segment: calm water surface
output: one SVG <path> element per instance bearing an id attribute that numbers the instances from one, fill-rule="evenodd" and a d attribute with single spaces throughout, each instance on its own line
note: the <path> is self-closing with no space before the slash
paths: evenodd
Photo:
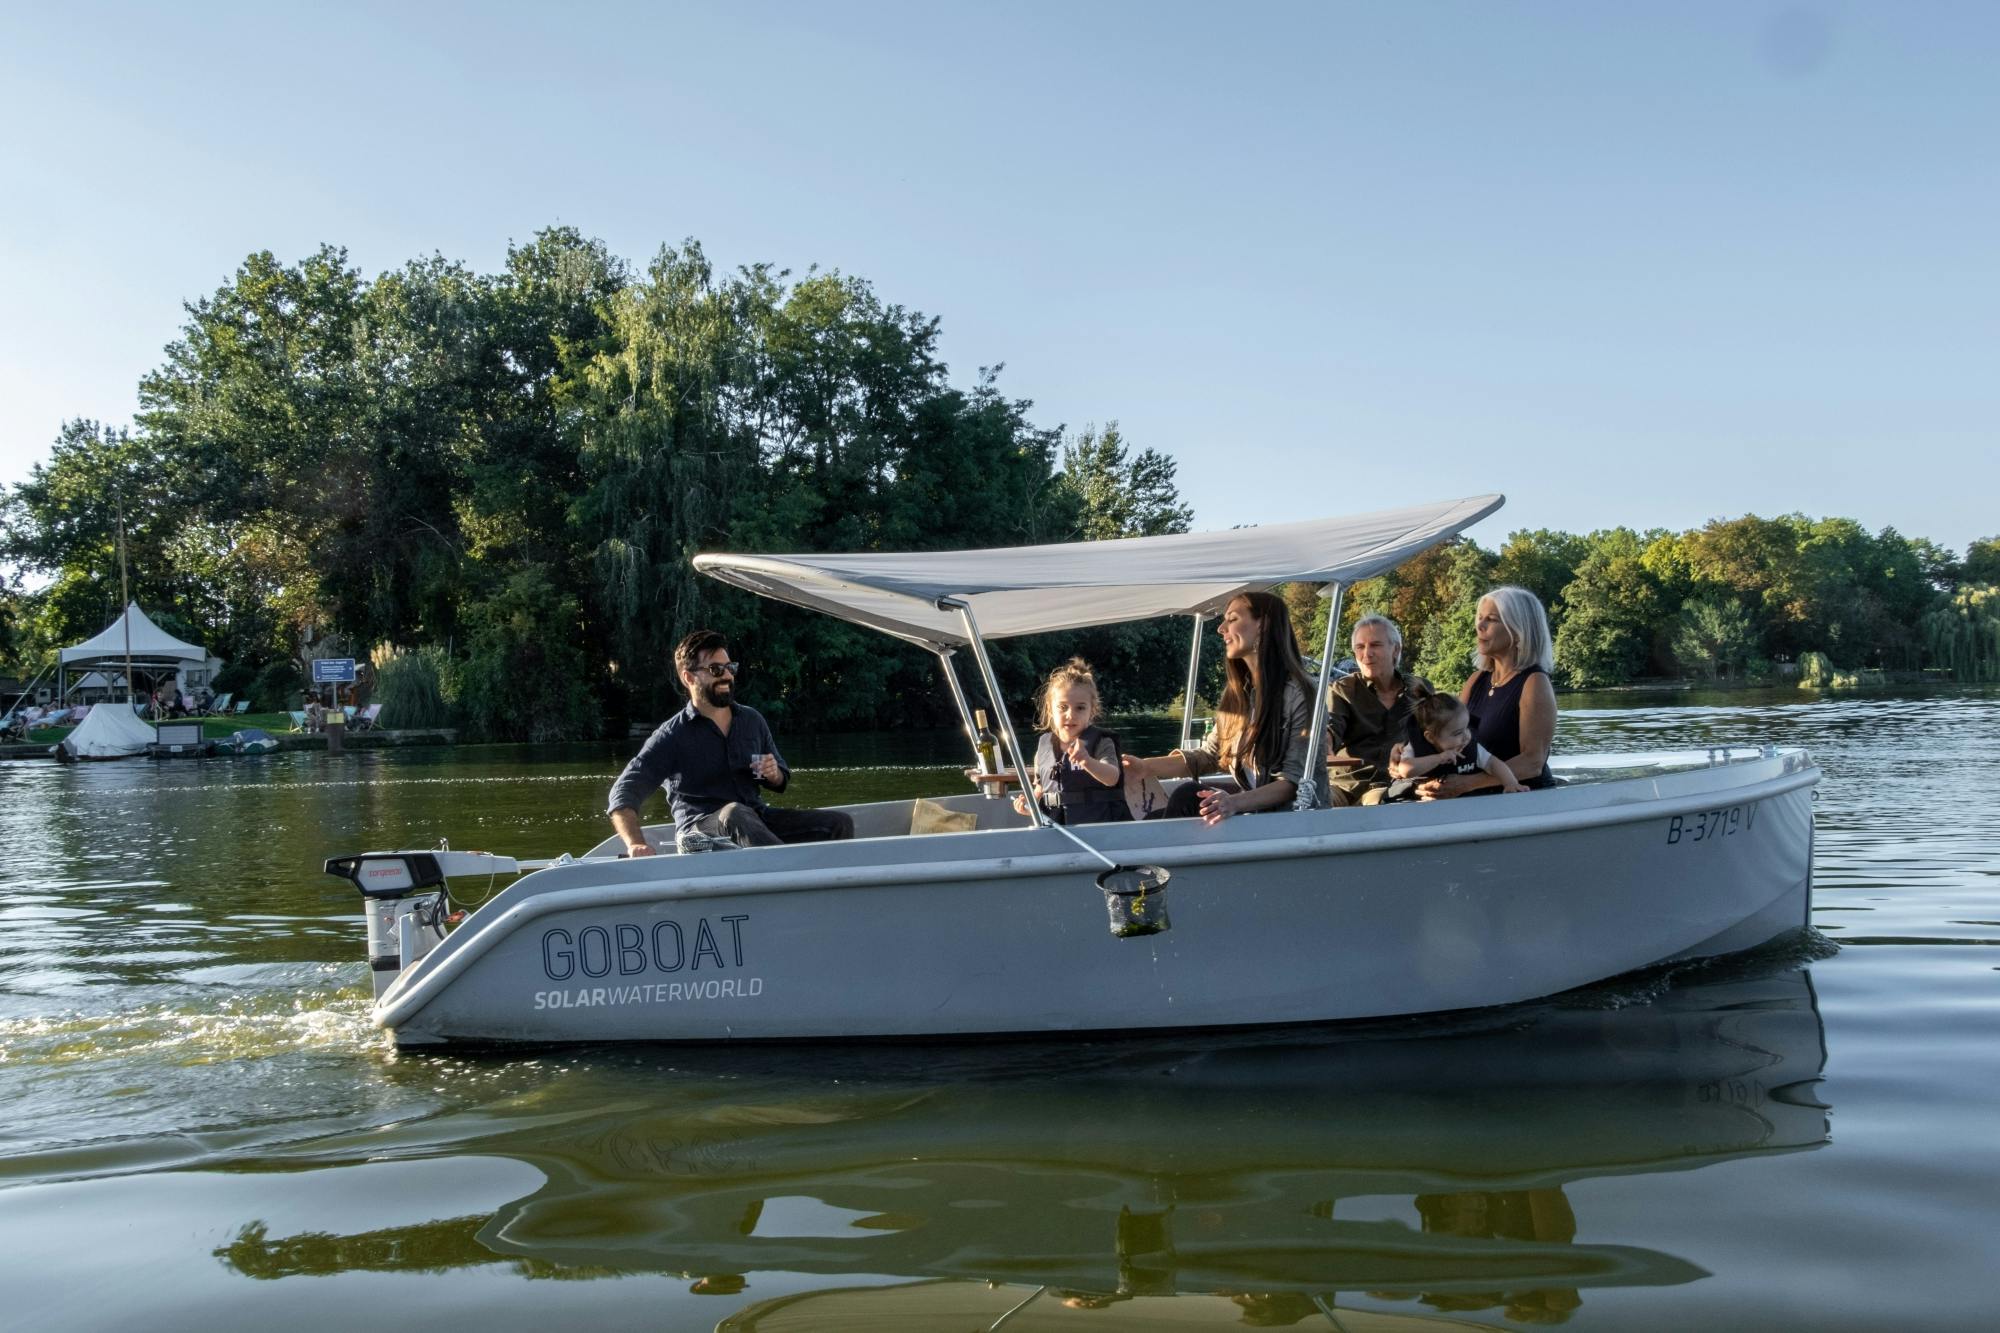
<path id="1" fill-rule="evenodd" d="M 1818 805 L 1815 942 L 1474 1017 L 1168 1040 L 943 1046 L 584 1049 L 482 1058 L 400 1056 L 367 1025 L 360 914 L 351 890 L 316 871 L 323 857 L 371 847 L 451 844 L 528 855 L 581 850 L 602 837 L 601 800 L 623 752 L 486 749 L 97 765 L 0 764 L 0 1325 L 23 1328 L 297 1329 L 390 1327 L 760 1329 L 1287 1327 L 1391 1330 L 1563 1323 L 1580 1328 L 1992 1328 L 2000 1217 L 2000 694 L 1969 692 L 1908 698 L 1566 699 L 1559 750 L 1594 753 L 1729 743 L 1806 744 L 1827 772 Z M 798 800 L 826 802 L 950 790 L 939 737 L 789 743 Z"/>

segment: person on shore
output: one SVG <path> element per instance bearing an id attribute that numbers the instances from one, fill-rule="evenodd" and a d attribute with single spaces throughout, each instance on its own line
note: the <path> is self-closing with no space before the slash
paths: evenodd
<path id="1" fill-rule="evenodd" d="M 1031 778 L 1034 799 L 1054 822 L 1065 826 L 1131 820 L 1125 792 L 1125 780 L 1117 736 L 1098 727 L 1099 697 L 1093 671 L 1082 658 L 1073 658 L 1051 671 L 1041 693 L 1040 733 Z M 1017 793 L 1013 802 L 1018 813 L 1029 814 L 1028 797 Z"/>
<path id="2" fill-rule="evenodd" d="M 1198 815 L 1211 825 L 1238 814 L 1290 808 L 1308 771 L 1320 778 L 1326 767 L 1325 755 L 1308 756 L 1315 683 L 1306 675 L 1286 604 L 1273 594 L 1252 591 L 1230 599 L 1219 627 L 1225 650 L 1226 688 L 1216 707 L 1215 727 L 1199 749 L 1150 758 L 1127 758 L 1124 764 L 1144 776 L 1195 778 L 1174 791 L 1165 810 L 1166 818 Z M 1236 791 L 1198 783 L 1203 773 L 1224 768 L 1239 786 Z"/>
<path id="3" fill-rule="evenodd" d="M 307 733 L 318 733 L 324 729 L 325 709 L 317 692 L 308 693 L 304 710 L 305 723 L 304 728 Z"/>
<path id="4" fill-rule="evenodd" d="M 1469 711 L 1462 698 L 1436 693 L 1424 685 L 1417 694 L 1413 704 L 1409 739 L 1393 746 L 1388 767 L 1393 778 L 1380 800 L 1384 803 L 1425 798 L 1421 789 L 1431 777 L 1484 773 L 1492 777 L 1504 792 L 1526 791 L 1507 764 L 1483 749 L 1472 736 Z"/>
<path id="5" fill-rule="evenodd" d="M 1533 593 L 1518 586 L 1502 586 L 1483 596 L 1477 606 L 1475 670 L 1460 694 L 1470 713 L 1473 740 L 1506 763 L 1519 781 L 1530 790 L 1554 785 L 1547 764 L 1557 723 L 1557 706 L 1549 673 L 1553 665 L 1552 639 L 1543 605 Z M 1499 790 L 1498 781 L 1483 773 L 1436 776 L 1424 783 L 1420 794 L 1432 799 Z"/>
<path id="6" fill-rule="evenodd" d="M 645 837 L 638 809 L 653 792 L 665 784 L 678 838 L 697 833 L 731 840 L 743 847 L 852 838 L 854 821 L 844 812 L 774 807 L 764 802 L 761 791 L 783 792 L 789 783 L 789 770 L 778 753 L 769 726 L 758 711 L 735 702 L 734 687 L 740 664 L 730 659 L 725 636 L 712 630 L 698 630 L 684 638 L 673 653 L 678 676 L 690 703 L 656 729 L 612 785 L 607 806 L 610 822 L 632 857 L 655 854 Z"/>
<path id="7" fill-rule="evenodd" d="M 1402 668 L 1403 639 L 1399 627 L 1385 615 L 1368 614 L 1357 621 L 1350 635 L 1350 649 L 1359 669 L 1330 685 L 1326 743 L 1333 752 L 1329 777 L 1332 805 L 1373 804 L 1391 781 L 1389 763 L 1391 748 L 1407 739 L 1415 690 L 1429 691 L 1429 684 Z"/>

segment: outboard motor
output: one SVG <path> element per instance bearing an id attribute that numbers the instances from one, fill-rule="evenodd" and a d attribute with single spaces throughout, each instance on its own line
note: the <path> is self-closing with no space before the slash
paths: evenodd
<path id="1" fill-rule="evenodd" d="M 365 904 L 369 961 L 375 998 L 379 999 L 404 970 L 428 954 L 446 936 L 446 916 L 451 911 L 445 877 L 434 855 L 421 852 L 370 853 L 329 859 L 323 864 L 326 873 L 349 880 L 360 890 Z"/>

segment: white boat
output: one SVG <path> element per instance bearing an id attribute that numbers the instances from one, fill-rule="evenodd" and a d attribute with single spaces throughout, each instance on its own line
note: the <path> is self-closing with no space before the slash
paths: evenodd
<path id="1" fill-rule="evenodd" d="M 50 748 L 51 755 L 60 760 L 105 760 L 145 756 L 158 739 L 155 727 L 138 718 L 128 701 L 112 701 L 94 705 L 72 732 Z"/>
<path id="2" fill-rule="evenodd" d="M 1299 808 L 1206 824 L 1189 818 L 1062 829 L 974 791 L 936 802 L 973 820 L 970 831 L 911 835 L 912 800 L 853 805 L 854 841 L 626 860 L 610 838 L 582 856 L 537 860 L 449 850 L 370 852 L 326 863 L 365 895 L 378 1023 L 401 1044 L 920 1037 L 1224 1027 L 1329 1021 L 1479 1008 L 1538 998 L 1659 964 L 1753 948 L 1808 925 L 1815 769 L 1803 751 L 1764 749 L 1658 756 L 1606 766 L 1553 765 L 1564 786 L 1512 796 L 1354 809 Z M 952 659 L 969 648 L 992 701 L 1002 698 L 985 651 L 986 639 L 1186 613 L 1195 623 L 1189 678 L 1197 673 L 1203 623 L 1240 592 L 1304 580 L 1335 598 L 1321 662 L 1332 664 L 1341 590 L 1446 539 L 1500 507 L 1487 496 L 1343 519 L 1096 543 L 915 555 L 697 556 L 696 568 L 744 588 L 879 629 L 934 651 L 972 742 L 971 714 Z M 449 878 L 527 872 L 447 933 Z M 1025 753 L 1004 707 L 998 708 L 1011 753 Z M 1323 672 L 1313 748 L 1325 726 Z"/>

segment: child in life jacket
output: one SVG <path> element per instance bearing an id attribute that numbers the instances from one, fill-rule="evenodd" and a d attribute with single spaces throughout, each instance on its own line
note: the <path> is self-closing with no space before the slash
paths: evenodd
<path id="1" fill-rule="evenodd" d="M 1393 780 L 1381 798 L 1385 802 L 1424 799 L 1417 790 L 1428 781 L 1448 775 L 1484 772 L 1499 780 L 1502 792 L 1526 791 L 1506 762 L 1492 755 L 1472 739 L 1467 705 L 1455 696 L 1419 689 L 1413 700 L 1410 738 L 1391 747 L 1389 770 Z"/>
<path id="2" fill-rule="evenodd" d="M 1056 823 L 1071 825 L 1128 820 L 1133 817 L 1126 799 L 1120 749 L 1115 735 L 1095 725 L 1099 710 L 1098 693 L 1092 669 L 1081 658 L 1073 658 L 1052 670 L 1041 693 L 1040 734 L 1031 778 L 1034 798 Z M 1029 813 L 1026 797 L 1016 795 L 1014 805 L 1019 814 Z"/>

